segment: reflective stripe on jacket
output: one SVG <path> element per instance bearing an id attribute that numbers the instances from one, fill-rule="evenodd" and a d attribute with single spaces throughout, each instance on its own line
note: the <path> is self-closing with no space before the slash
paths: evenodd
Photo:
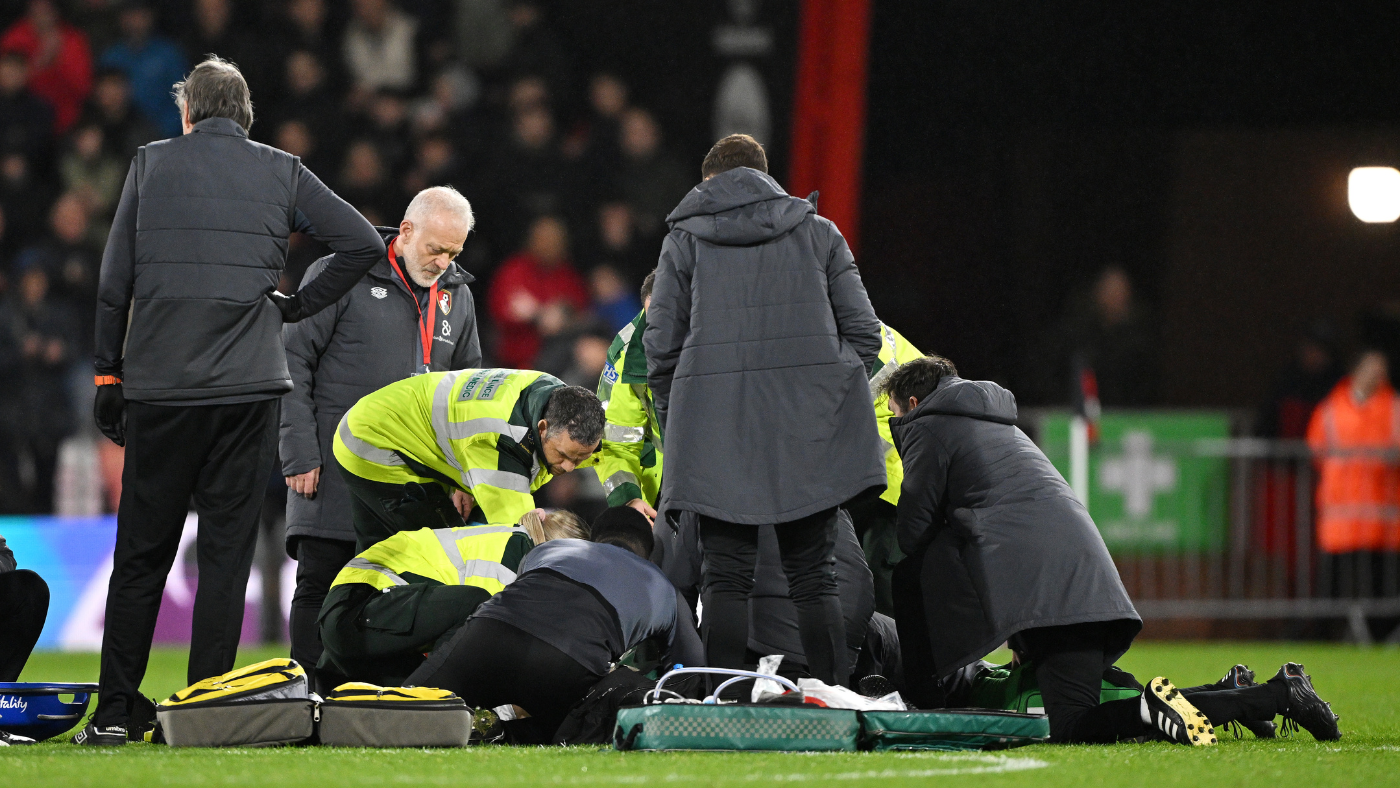
<path id="1" fill-rule="evenodd" d="M 882 322 L 880 326 L 881 332 L 881 349 L 870 380 L 878 431 L 884 447 L 887 478 L 887 488 L 880 497 L 891 504 L 898 505 L 901 485 L 904 476 L 903 467 L 900 457 L 894 446 L 889 422 L 893 415 L 888 403 L 888 395 L 876 392 L 880 385 L 901 365 L 924 355 L 921 351 L 896 331 Z"/>
<path id="2" fill-rule="evenodd" d="M 595 470 L 606 492 L 609 506 L 620 506 L 640 497 L 653 507 L 657 504 L 662 472 L 662 435 L 657 422 L 647 381 L 647 363 L 641 337 L 646 327 L 646 313 L 644 309 L 613 340 L 597 391 L 606 413 L 606 425 Z"/>
<path id="3" fill-rule="evenodd" d="M 1331 554 L 1364 550 L 1400 550 L 1400 401 L 1391 385 L 1383 383 L 1363 402 L 1357 403 L 1352 392 L 1352 381 L 1347 377 L 1318 406 L 1311 419 L 1307 437 L 1319 465 L 1320 479 L 1317 489 L 1317 538 L 1320 549 Z"/>
<path id="4" fill-rule="evenodd" d="M 499 369 L 471 369 L 420 375 L 386 386 L 363 398 L 348 411 L 336 430 L 333 453 L 344 469 L 364 479 L 391 484 L 434 481 L 470 492 L 488 522 L 514 522 L 535 507 L 533 492 L 553 477 L 537 456 L 540 440 L 535 430 L 553 390 L 564 385 L 559 379 L 538 371 Z"/>
<path id="5" fill-rule="evenodd" d="M 380 590 L 424 581 L 451 585 L 475 586 L 495 595 L 514 580 L 521 560 L 534 546 L 523 528 L 504 525 L 484 525 L 463 527 L 399 532 L 359 554 L 340 571 L 331 587 L 352 583 L 364 583 Z"/>

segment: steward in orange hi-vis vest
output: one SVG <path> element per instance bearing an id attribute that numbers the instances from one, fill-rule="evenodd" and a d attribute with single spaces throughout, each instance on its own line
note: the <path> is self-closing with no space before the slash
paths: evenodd
<path id="1" fill-rule="evenodd" d="M 1372 386 L 1355 385 L 1367 362 L 1364 358 L 1353 375 L 1342 380 L 1314 411 L 1306 437 L 1314 453 L 1321 477 L 1317 490 L 1317 538 L 1320 549 L 1330 554 L 1358 551 L 1400 550 L 1400 401 L 1393 387 L 1384 380 L 1384 366 L 1379 367 L 1381 379 Z M 1371 387 L 1369 395 L 1358 401 L 1359 392 Z"/>

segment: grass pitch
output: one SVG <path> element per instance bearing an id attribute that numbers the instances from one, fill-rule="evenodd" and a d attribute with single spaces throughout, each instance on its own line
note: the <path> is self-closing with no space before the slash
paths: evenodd
<path id="1" fill-rule="evenodd" d="M 459 750 L 384 750 L 309 748 L 190 750 L 140 744 L 117 748 L 79 748 L 60 738 L 31 747 L 0 748 L 0 786 L 296 786 L 314 786 L 461 785 L 489 787 L 527 785 L 610 785 L 747 786 L 780 783 L 899 786 L 913 785 L 988 786 L 1024 785 L 1039 788 L 1081 788 L 1098 785 L 1185 786 L 1400 786 L 1400 649 L 1311 644 L 1249 643 L 1190 644 L 1142 642 L 1119 663 L 1142 680 L 1164 674 L 1182 687 L 1212 681 L 1237 661 L 1249 664 L 1263 680 L 1287 660 L 1304 662 L 1319 691 L 1341 716 L 1342 741 L 1320 744 L 1303 731 L 1293 738 L 1269 741 L 1237 740 L 1223 731 L 1219 747 L 1195 749 L 1165 744 L 1094 746 L 1032 746 L 1000 753 L 868 753 L 828 754 L 694 753 L 619 753 L 607 748 L 540 748 L 482 747 Z M 96 681 L 99 662 L 94 654 L 39 653 L 31 659 L 22 680 Z M 153 653 L 143 692 L 159 699 L 184 686 L 184 652 L 166 649 Z M 239 665 L 286 653 L 281 648 L 244 651 Z"/>

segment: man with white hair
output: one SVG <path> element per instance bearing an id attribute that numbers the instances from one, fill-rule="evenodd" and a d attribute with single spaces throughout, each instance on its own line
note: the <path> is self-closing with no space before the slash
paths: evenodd
<path id="1" fill-rule="evenodd" d="M 436 186 L 421 191 L 410 203 L 398 228 L 378 228 L 389 251 L 346 296 L 320 314 L 287 327 L 284 337 L 294 390 L 284 395 L 281 419 L 280 458 L 290 495 L 287 504 L 287 552 L 298 561 L 297 585 L 291 608 L 291 655 L 311 673 L 323 652 L 316 621 L 325 596 L 340 569 L 356 555 L 350 499 L 331 447 L 335 429 L 346 411 L 364 396 L 394 382 L 425 372 L 480 367 L 482 358 L 470 285 L 474 278 L 454 262 L 475 222 L 469 202 L 450 186 Z M 444 496 L 419 505 L 461 509 L 470 505 Z M 328 264 L 328 258 L 313 263 L 304 277 L 308 283 Z"/>

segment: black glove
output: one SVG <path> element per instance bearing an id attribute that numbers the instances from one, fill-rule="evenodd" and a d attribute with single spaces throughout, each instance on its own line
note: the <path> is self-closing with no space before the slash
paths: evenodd
<path id="1" fill-rule="evenodd" d="M 285 323 L 294 323 L 302 319 L 301 310 L 301 301 L 298 295 L 289 296 L 275 290 L 269 292 L 268 296 L 279 309 Z"/>
<path id="2" fill-rule="evenodd" d="M 94 415 L 96 424 L 100 432 L 119 446 L 125 446 L 126 412 L 126 404 L 121 383 L 98 385 L 94 405 Z"/>

